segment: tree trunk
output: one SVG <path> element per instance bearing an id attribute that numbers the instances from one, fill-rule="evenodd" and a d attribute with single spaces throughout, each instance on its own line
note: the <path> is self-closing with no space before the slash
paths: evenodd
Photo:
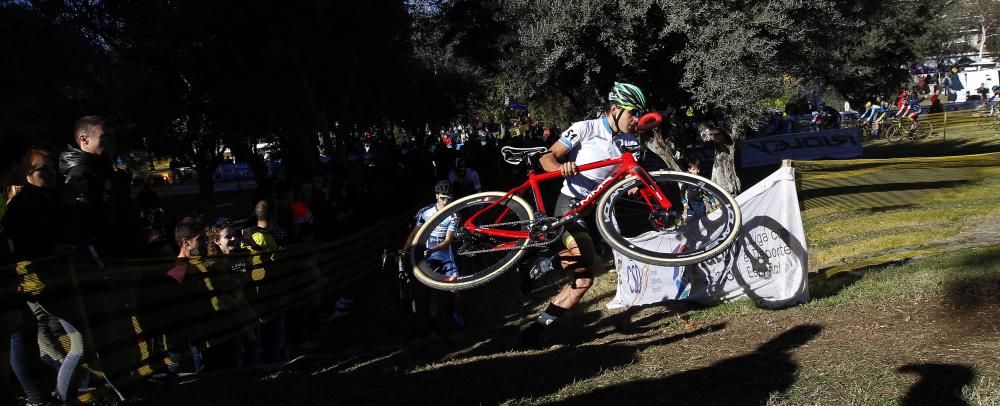
<path id="1" fill-rule="evenodd" d="M 316 144 L 316 137 L 307 127 L 296 123 L 291 123 L 285 129 L 287 132 L 283 141 L 283 151 L 284 153 L 282 165 L 286 168 L 289 178 L 300 180 L 306 177 L 310 177 L 319 172 L 320 164 Z"/>
<path id="2" fill-rule="evenodd" d="M 738 124 L 741 121 L 733 120 L 728 133 L 701 125 L 699 129 L 703 139 L 712 143 L 715 148 L 715 157 L 712 172 L 712 181 L 716 183 L 721 187 L 734 195 L 738 194 L 741 190 L 741 183 L 736 171 L 735 161 L 736 143 L 744 139 L 746 127 Z"/>
<path id="3" fill-rule="evenodd" d="M 574 96 L 572 91 L 565 89 L 561 87 L 557 87 L 561 94 L 567 98 L 573 108 L 574 112 L 574 118 L 581 117 L 585 117 L 587 113 L 586 109 L 583 104 L 578 98 Z"/>
<path id="4" fill-rule="evenodd" d="M 987 27 L 985 23 L 985 18 L 981 17 L 984 20 L 981 20 L 981 28 L 979 49 L 977 62 L 982 62 L 983 55 L 986 42 L 987 38 Z"/>
<path id="5" fill-rule="evenodd" d="M 195 162 L 197 173 L 197 179 L 199 187 L 199 196 L 203 201 L 209 199 L 214 191 L 214 172 L 217 166 L 218 162 L 215 158 L 217 145 L 214 134 L 210 134 L 203 127 L 202 118 L 200 114 L 192 114 L 192 118 L 188 120 L 190 124 L 189 131 L 199 139 L 195 156 Z"/>
<path id="6" fill-rule="evenodd" d="M 653 134 L 646 143 L 648 149 L 662 159 L 667 166 L 669 170 L 676 171 L 681 171 L 680 167 L 674 158 L 674 151 L 673 143 L 667 140 L 660 128 L 655 128 L 652 132 Z"/>
<path id="7" fill-rule="evenodd" d="M 735 162 L 735 144 L 731 142 L 726 144 L 718 143 L 714 144 L 716 151 L 712 174 L 712 181 L 735 196 L 741 191 L 741 183 L 736 173 Z"/>
<path id="8" fill-rule="evenodd" d="M 203 139 L 197 155 L 198 166 L 197 173 L 199 188 L 199 195 L 201 200 L 205 201 L 209 200 L 214 192 L 214 173 L 220 163 L 221 159 L 217 153 L 217 144 L 215 140 Z"/>
<path id="9" fill-rule="evenodd" d="M 235 159 L 239 162 L 244 162 L 249 164 L 254 174 L 255 181 L 258 187 L 262 187 L 270 181 L 267 175 L 268 169 L 262 157 L 254 153 L 247 142 L 244 140 L 232 140 L 225 143 L 231 150 Z"/>

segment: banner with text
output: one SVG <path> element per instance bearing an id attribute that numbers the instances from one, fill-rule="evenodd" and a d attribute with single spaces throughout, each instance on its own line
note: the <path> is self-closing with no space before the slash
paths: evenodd
<path id="1" fill-rule="evenodd" d="M 687 300 L 703 304 L 714 304 L 738 298 L 751 298 L 761 307 L 778 308 L 808 302 L 807 251 L 794 180 L 794 167 L 782 167 L 774 173 L 737 197 L 743 216 L 743 225 L 739 236 L 732 246 L 722 254 L 706 262 L 682 267 L 673 267 L 644 264 L 615 251 L 615 262 L 618 281 L 616 296 L 606 305 L 609 309 L 656 303 L 668 300 Z M 649 233 L 631 241 L 639 245 L 675 246 L 678 250 L 685 243 L 685 239 L 675 234 Z"/>
<path id="2" fill-rule="evenodd" d="M 778 164 L 784 159 L 803 160 L 812 160 L 822 158 L 852 158 L 862 156 L 862 145 L 860 139 L 860 130 L 856 128 L 845 128 L 816 132 L 806 132 L 748 139 L 743 141 L 741 151 L 741 167 L 749 167 Z"/>

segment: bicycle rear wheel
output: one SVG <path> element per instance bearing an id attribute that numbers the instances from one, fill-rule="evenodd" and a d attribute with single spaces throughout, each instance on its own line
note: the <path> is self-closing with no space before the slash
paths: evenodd
<path id="1" fill-rule="evenodd" d="M 505 192 L 485 192 L 468 196 L 451 203 L 436 214 L 418 230 L 411 247 L 411 261 L 416 279 L 432 288 L 451 291 L 470 289 L 481 285 L 499 276 L 504 272 L 517 264 L 530 240 L 526 238 L 521 239 L 489 236 L 480 232 L 465 230 L 464 223 L 475 215 L 475 228 L 508 231 L 528 231 L 534 218 L 534 212 L 524 200 L 516 196 L 505 197 Z M 453 260 L 458 272 L 457 278 L 451 280 L 435 268 L 438 261 L 425 258 L 425 251 L 433 231 L 452 215 L 458 215 L 458 229 L 454 232 L 451 247 Z"/>
<path id="2" fill-rule="evenodd" d="M 598 202 L 596 219 L 598 228 L 605 240 L 617 250 L 634 259 L 657 265 L 683 265 L 701 262 L 716 256 L 729 247 L 735 240 L 742 225 L 742 215 L 735 198 L 716 184 L 702 177 L 680 172 L 659 171 L 648 173 L 661 190 L 671 202 L 680 202 L 681 193 L 696 197 L 700 196 L 705 204 L 704 208 L 693 206 L 686 214 L 676 208 L 670 210 L 654 209 L 656 203 L 647 201 L 642 192 L 647 187 L 636 177 L 629 177 L 614 185 Z"/>
<path id="3" fill-rule="evenodd" d="M 933 130 L 933 126 L 930 122 L 926 122 L 921 124 L 918 128 L 911 133 L 911 139 L 917 140 L 921 140 L 927 138 L 932 134 Z"/>

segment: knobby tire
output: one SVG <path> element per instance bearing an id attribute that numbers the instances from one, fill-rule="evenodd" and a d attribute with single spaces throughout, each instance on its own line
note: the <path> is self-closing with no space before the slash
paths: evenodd
<path id="1" fill-rule="evenodd" d="M 410 249 L 410 256 L 415 278 L 426 286 L 439 290 L 454 291 L 470 289 L 484 284 L 498 277 L 507 270 L 517 265 L 531 239 L 518 240 L 490 238 L 463 230 L 463 224 L 471 214 L 486 208 L 506 196 L 506 192 L 483 192 L 461 198 L 449 204 L 439 211 L 418 230 Z M 431 268 L 424 256 L 425 247 L 431 232 L 449 216 L 456 213 L 460 215 L 458 227 L 452 246 L 453 255 L 459 274 L 457 279 L 449 282 Z M 518 222 L 524 224 L 505 228 L 505 230 L 527 231 L 534 220 L 534 211 L 528 203 L 518 196 L 510 196 L 503 202 L 478 218 L 488 224 L 493 223 Z M 499 244 L 514 242 L 514 247 L 505 250 L 464 256 L 458 253 L 456 249 L 464 247 L 473 250 L 477 248 L 488 248 L 493 244 Z M 490 217 L 495 212 L 505 213 L 503 218 Z"/>

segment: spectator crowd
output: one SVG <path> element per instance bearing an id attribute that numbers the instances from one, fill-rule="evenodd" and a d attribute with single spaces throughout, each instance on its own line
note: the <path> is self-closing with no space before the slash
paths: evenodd
<path id="1" fill-rule="evenodd" d="M 450 180 L 460 195 L 500 186 L 515 168 L 502 165 L 498 149 L 505 145 L 536 146 L 554 142 L 559 132 L 536 125 L 526 115 L 513 132 L 505 125 L 475 121 L 403 136 L 379 128 L 339 135 L 335 141 L 321 146 L 322 171 L 308 176 L 259 184 L 246 208 L 249 218 L 232 220 L 200 208 L 171 211 L 148 184 L 134 190 L 131 175 L 114 167 L 115 139 L 113 126 L 100 117 L 86 116 L 75 122 L 71 144 L 58 152 L 15 138 L 3 139 L 0 187 L 0 275 L 3 291 L 0 309 L 11 369 L 3 368 L 1 399 L 6 405 L 21 396 L 29 404 L 56 404 L 99 391 L 126 398 L 138 382 L 204 371 L 286 362 L 309 344 L 309 334 L 348 312 L 353 301 L 325 280 L 333 263 L 308 246 L 351 236 L 387 213 L 398 216 L 414 210 L 437 180 Z"/>
<path id="2" fill-rule="evenodd" d="M 330 277 L 335 260 L 317 244 L 343 241 L 383 218 L 412 218 L 418 207 L 432 200 L 431 185 L 448 180 L 456 197 L 487 190 L 505 189 L 524 177 L 524 167 L 505 164 L 499 151 L 504 146 L 526 147 L 549 146 L 558 140 L 560 129 L 540 126 L 530 115 L 520 114 L 515 120 L 501 123 L 472 120 L 440 128 L 411 131 L 377 127 L 336 133 L 319 144 L 320 171 L 293 178 L 282 176 L 258 184 L 248 201 L 201 207 L 174 208 L 147 183 L 135 189 L 131 174 L 112 165 L 116 158 L 114 124 L 94 115 L 81 118 L 73 126 L 71 142 L 60 151 L 34 145 L 17 137 L 1 139 L 0 159 L 0 313 L 11 369 L 2 368 L 0 400 L 6 404 L 21 396 L 29 404 L 56 404 L 98 393 L 127 398 L 138 384 L 202 371 L 287 363 L 311 344 L 311 334 L 349 312 L 353 301 Z M 695 118 L 670 112 L 667 117 L 679 128 L 677 142 L 694 142 Z M 214 212 L 228 205 L 246 216 L 223 217 Z M 385 246 L 398 247 L 404 234 Z"/>

